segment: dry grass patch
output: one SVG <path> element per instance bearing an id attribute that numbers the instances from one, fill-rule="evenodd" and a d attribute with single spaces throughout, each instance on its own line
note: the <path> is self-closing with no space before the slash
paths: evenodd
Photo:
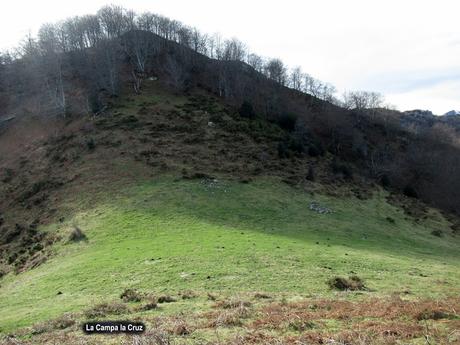
<path id="1" fill-rule="evenodd" d="M 213 308 L 221 310 L 213 311 L 205 314 L 205 316 L 209 321 L 206 326 L 213 328 L 224 327 L 238 327 L 243 325 L 242 319 L 248 319 L 252 314 L 252 303 L 238 299 L 232 299 L 228 300 L 219 301 L 214 304 Z"/>
<path id="2" fill-rule="evenodd" d="M 89 309 L 84 312 L 84 316 L 91 319 L 100 317 L 104 317 L 108 315 L 121 315 L 129 312 L 129 308 L 124 304 L 116 302 L 104 302 L 93 307 Z"/>
<path id="3" fill-rule="evenodd" d="M 122 345 L 170 345 L 174 344 L 170 335 L 164 332 L 160 331 L 151 331 L 139 336 L 134 336 L 133 338 L 122 343 Z"/>
<path id="4" fill-rule="evenodd" d="M 171 333 L 178 336 L 184 336 L 188 335 L 193 332 L 193 331 L 191 327 L 184 319 L 180 318 L 181 319 L 177 319 L 173 320 L 171 329 L 170 330 Z"/>
<path id="5" fill-rule="evenodd" d="M 145 311 L 152 310 L 158 308 L 158 305 L 154 298 L 150 300 L 150 301 L 142 305 L 137 308 L 137 311 Z"/>
<path id="6" fill-rule="evenodd" d="M 139 302 L 142 300 L 143 296 L 141 293 L 134 289 L 125 289 L 121 295 L 120 294 L 120 299 L 124 300 L 122 301 L 125 302 Z"/>
<path id="7" fill-rule="evenodd" d="M 55 319 L 44 322 L 38 323 L 32 326 L 32 331 L 31 333 L 35 335 L 38 334 L 60 330 L 68 328 L 75 324 L 75 320 L 73 314 L 65 314 Z"/>
<path id="8" fill-rule="evenodd" d="M 186 291 L 181 294 L 181 298 L 184 300 L 191 299 L 198 297 L 198 296 L 195 292 L 191 291 Z"/>

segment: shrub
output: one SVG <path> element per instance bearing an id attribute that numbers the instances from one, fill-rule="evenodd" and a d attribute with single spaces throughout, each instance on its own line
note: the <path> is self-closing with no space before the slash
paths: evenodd
<path id="1" fill-rule="evenodd" d="M 12 169 L 6 168 L 4 170 L 4 174 L 1 181 L 4 183 L 8 183 L 13 179 L 14 175 L 14 171 Z"/>
<path id="2" fill-rule="evenodd" d="M 288 131 L 292 131 L 295 129 L 295 125 L 298 117 L 296 114 L 290 113 L 283 113 L 278 117 L 277 121 L 278 125 L 282 128 Z"/>
<path id="3" fill-rule="evenodd" d="M 328 281 L 328 286 L 329 284 L 330 288 L 339 290 L 344 291 L 348 291 L 365 290 L 366 288 L 362 279 L 357 276 L 350 276 L 349 278 L 337 277 L 333 278 Z"/>
<path id="4" fill-rule="evenodd" d="M 394 224 L 395 224 L 395 219 L 391 217 L 386 217 L 386 219 L 389 223 Z"/>
<path id="5" fill-rule="evenodd" d="M 253 109 L 253 108 L 252 104 L 248 101 L 244 101 L 241 106 L 239 110 L 239 113 L 241 117 L 252 119 L 256 117 L 256 115 Z"/>
<path id="6" fill-rule="evenodd" d="M 241 317 L 239 311 L 224 311 L 219 313 L 218 313 L 214 320 L 210 321 L 209 325 L 207 326 L 214 328 L 225 326 L 230 327 L 237 327 L 242 326 L 243 322 L 242 323 Z"/>
<path id="7" fill-rule="evenodd" d="M 288 139 L 289 141 L 289 149 L 296 153 L 300 153 L 304 152 L 304 145 L 301 139 L 297 137 L 293 136 Z"/>
<path id="8" fill-rule="evenodd" d="M 345 178 L 350 179 L 353 177 L 353 173 L 351 167 L 348 165 L 343 165 L 341 169 L 341 171 Z"/>
<path id="9" fill-rule="evenodd" d="M 407 185 L 404 189 L 402 193 L 408 197 L 413 198 L 418 198 L 418 194 L 415 188 L 411 185 Z"/>
<path id="10" fill-rule="evenodd" d="M 292 154 L 293 153 L 289 151 L 288 145 L 284 142 L 280 142 L 278 145 L 277 150 L 278 148 L 278 154 L 279 158 L 289 158 Z"/>
<path id="11" fill-rule="evenodd" d="M 319 149 L 314 145 L 310 145 L 308 149 L 308 152 L 309 156 L 313 157 L 317 157 L 321 155 L 321 153 Z"/>
<path id="12" fill-rule="evenodd" d="M 332 163 L 332 169 L 334 174 L 342 174 L 345 178 L 350 179 L 354 176 L 353 175 L 352 168 L 347 164 L 339 162 L 337 159 L 334 159 Z"/>
<path id="13" fill-rule="evenodd" d="M 455 234 L 460 233 L 460 222 L 458 222 L 453 224 L 452 223 L 451 228 L 453 233 Z"/>
<path id="14" fill-rule="evenodd" d="M 89 152 L 90 150 L 90 152 L 95 150 L 95 146 L 96 146 L 93 138 L 90 138 L 86 140 L 86 145 Z"/>
<path id="15" fill-rule="evenodd" d="M 136 290 L 134 289 L 125 289 L 123 293 L 120 296 L 121 299 L 125 302 L 140 302 L 142 298 L 141 294 Z"/>
<path id="16" fill-rule="evenodd" d="M 155 300 L 153 298 L 152 300 L 138 307 L 137 310 L 142 311 L 146 311 L 156 309 L 158 306 Z"/>
<path id="17" fill-rule="evenodd" d="M 218 113 L 214 113 L 210 115 L 209 120 L 210 122 L 215 123 L 221 123 L 222 121 L 222 115 Z"/>
<path id="18" fill-rule="evenodd" d="M 240 326 L 243 324 L 241 319 L 248 318 L 251 314 L 251 303 L 237 299 L 233 299 L 226 301 L 222 301 L 215 304 L 215 307 L 219 307 L 223 309 L 223 310 L 217 313 L 215 320 L 211 321 L 210 325 L 211 327 L 230 326 Z"/>
<path id="19" fill-rule="evenodd" d="M 69 237 L 69 242 L 74 242 L 87 241 L 87 237 L 79 227 L 75 226 L 74 227 L 74 228 L 70 234 Z"/>
<path id="20" fill-rule="evenodd" d="M 251 304 L 250 302 L 237 299 L 230 299 L 232 300 L 224 301 L 220 302 L 215 305 L 224 309 L 246 308 L 247 308 L 251 306 Z"/>
<path id="21" fill-rule="evenodd" d="M 60 329 L 65 329 L 75 324 L 75 321 L 71 314 L 65 314 L 51 321 L 52 327 L 53 329 L 51 330 Z"/>
<path id="22" fill-rule="evenodd" d="M 432 235 L 437 237 L 441 237 L 443 236 L 443 232 L 440 230 L 433 230 L 431 233 Z"/>
<path id="23" fill-rule="evenodd" d="M 433 320 L 450 319 L 454 319 L 457 317 L 454 315 L 452 315 L 443 311 L 439 310 L 426 310 L 416 315 L 416 319 L 420 321 L 425 320 Z"/>
<path id="24" fill-rule="evenodd" d="M 181 320 L 176 320 L 173 327 L 172 332 L 174 334 L 179 336 L 183 336 L 187 335 L 191 333 L 191 330 L 185 321 Z"/>
<path id="25" fill-rule="evenodd" d="M 313 181 L 311 182 L 315 181 L 315 171 L 313 166 L 310 166 L 308 170 L 308 172 L 306 178 L 309 181 Z"/>
<path id="26" fill-rule="evenodd" d="M 389 188 L 391 183 L 390 184 L 390 179 L 388 175 L 384 174 L 380 179 L 380 181 L 381 185 L 385 188 Z"/>
<path id="27" fill-rule="evenodd" d="M 92 92 L 91 92 L 88 98 L 88 104 L 90 109 L 92 113 L 96 114 L 96 113 L 100 112 L 103 107 L 103 105 L 98 94 L 98 92 L 94 91 Z"/>
<path id="28" fill-rule="evenodd" d="M 8 269 L 5 265 L 1 265 L 0 263 L 0 278 L 1 278 L 7 274 L 8 273 Z"/>
<path id="29" fill-rule="evenodd" d="M 168 295 L 163 295 L 165 296 L 160 296 L 158 299 L 158 303 L 171 303 L 176 301 L 177 300 L 172 297 Z"/>
<path id="30" fill-rule="evenodd" d="M 290 321 L 288 325 L 288 327 L 294 331 L 299 332 L 303 332 L 309 329 L 311 329 L 315 327 L 315 325 L 313 322 L 305 320 L 299 319 L 295 319 L 291 321 Z"/>
<path id="31" fill-rule="evenodd" d="M 300 154 L 304 152 L 305 148 L 301 138 L 291 135 L 287 135 L 278 145 L 278 154 L 280 158 L 289 158 L 293 156 L 295 154 Z"/>
<path id="32" fill-rule="evenodd" d="M 109 303 L 105 302 L 97 305 L 85 311 L 84 314 L 87 318 L 93 318 L 104 317 L 108 315 L 120 315 L 128 312 L 129 310 L 127 306 L 121 303 L 115 303 L 117 302 Z"/>

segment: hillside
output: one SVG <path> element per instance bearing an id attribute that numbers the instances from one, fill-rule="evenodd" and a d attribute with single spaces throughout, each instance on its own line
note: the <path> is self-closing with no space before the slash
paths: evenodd
<path id="1" fill-rule="evenodd" d="M 316 95 L 290 87 L 286 82 L 231 56 L 219 59 L 209 58 L 197 50 L 150 32 L 139 30 L 126 32 L 119 37 L 110 38 L 92 47 L 62 53 L 48 52 L 39 60 L 54 61 L 58 55 L 60 63 L 51 67 L 46 64 L 36 71 L 32 55 L 2 65 L 3 75 L 16 81 L 0 87 L 1 118 L 17 121 L 24 117 L 54 118 L 58 119 L 104 113 L 118 97 L 143 93 L 146 82 L 158 80 L 171 93 L 178 95 L 187 94 L 199 90 L 215 98 L 245 118 L 258 120 L 250 123 L 277 125 L 284 131 L 276 138 L 280 157 L 321 156 L 329 152 L 335 159 L 335 170 L 343 170 L 380 184 L 386 188 L 419 198 L 425 203 L 450 213 L 460 214 L 460 189 L 458 176 L 460 172 L 460 144 L 456 121 L 411 113 L 403 113 L 383 108 L 345 108 L 335 102 L 331 95 Z M 262 132 L 254 128 L 234 128 L 233 131 Z M 143 72 L 138 72 L 137 59 L 143 60 Z M 211 115 L 213 109 L 208 109 L 204 103 L 201 107 Z M 327 90 L 327 85 L 318 84 L 321 90 Z M 231 41 L 228 48 L 231 52 L 235 43 Z"/>
<path id="2" fill-rule="evenodd" d="M 303 339 L 318 344 L 330 339 L 341 341 L 370 337 L 388 343 L 401 339 L 416 343 L 426 335 L 440 342 L 450 339 L 458 324 L 454 308 L 458 308 L 459 264 L 458 240 L 443 215 L 413 199 L 393 195 L 369 181 L 348 178 L 331 170 L 332 156 L 279 158 L 278 143 L 285 135 L 280 127 L 265 121 L 241 118 L 234 110 L 203 90 L 197 89 L 187 95 L 175 95 L 159 81 L 149 81 L 142 94 L 120 97 L 104 115 L 76 120 L 12 124 L 0 139 L 11 143 L 11 136 L 25 130 L 33 138 L 22 147 L 20 153 L 5 149 L 2 160 L 4 171 L 1 208 L 4 221 L 2 257 L 16 269 L 1 279 L 0 305 L 3 313 L 0 329 L 5 334 L 14 333 L 20 343 L 76 343 L 83 340 L 78 325 L 89 318 L 141 320 L 149 325 L 150 332 L 141 339 L 147 344 L 218 342 L 269 343 L 281 338 L 288 344 Z M 365 290 L 343 292 L 329 287 L 328 280 L 354 275 L 365 281 Z M 381 304 L 388 312 L 363 318 L 353 312 L 371 303 Z M 128 343 L 136 340 L 97 336 L 83 338 L 86 343 Z M 119 296 L 128 288 L 136 291 L 133 302 L 123 302 Z M 85 234 L 73 241 L 68 240 L 77 227 Z M 315 167 L 314 182 L 307 179 L 310 165 Z M 157 303 L 168 296 L 176 301 L 171 303 Z M 332 308 L 334 314 L 324 313 Z"/>
<path id="3" fill-rule="evenodd" d="M 263 60 L 247 52 L 239 40 L 228 40 L 220 48 L 207 36 L 174 20 L 147 13 L 140 16 L 110 5 L 94 16 L 74 17 L 63 23 L 43 26 L 36 41 L 29 39 L 18 57 L 0 57 L 0 344 L 21 344 L 330 344 L 454 344 L 460 342 L 460 178 L 460 145 L 457 116 L 437 117 L 426 111 L 400 112 L 383 107 L 376 93 L 357 92 L 348 96 L 361 97 L 355 104 L 336 100 L 331 86 L 294 70 L 289 79 L 281 59 Z M 85 335 L 81 326 L 88 321 L 115 321 L 120 320 L 144 322 L 148 329 L 141 335 Z"/>

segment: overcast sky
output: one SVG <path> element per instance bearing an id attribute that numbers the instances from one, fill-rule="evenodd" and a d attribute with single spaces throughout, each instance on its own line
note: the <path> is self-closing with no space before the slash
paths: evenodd
<path id="1" fill-rule="evenodd" d="M 213 0 L 120 0 L 116 1 L 90 0 L 67 1 L 45 0 L 4 0 L 0 14 L 0 49 L 11 48 L 29 32 L 35 34 L 41 23 L 58 21 L 69 16 L 93 13 L 106 3 L 114 3 L 140 12 L 146 10 L 176 19 L 208 33 L 218 32 L 227 37 L 237 37 L 246 43 L 251 50 L 263 56 L 280 58 L 290 66 L 300 65 L 306 72 L 322 80 L 332 83 L 340 90 L 368 90 L 382 92 L 389 103 L 396 105 L 399 110 L 428 109 L 439 115 L 453 109 L 460 110 L 460 0 L 438 0 L 434 1 L 418 0 L 307 0 L 260 1 L 240 0 L 223 1 Z"/>

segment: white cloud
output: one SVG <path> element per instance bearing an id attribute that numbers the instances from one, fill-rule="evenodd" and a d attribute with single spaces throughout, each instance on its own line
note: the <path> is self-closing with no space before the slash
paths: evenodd
<path id="1" fill-rule="evenodd" d="M 308 0 L 260 1 L 235 0 L 231 1 L 201 0 L 194 1 L 178 0 L 121 0 L 113 2 L 138 11 L 147 10 L 165 15 L 197 27 L 205 32 L 212 33 L 218 31 L 229 37 L 235 36 L 246 42 L 253 51 L 265 56 L 279 57 L 292 66 L 301 65 L 305 71 L 319 78 L 334 84 L 340 89 L 365 89 L 383 92 L 401 109 L 412 108 L 428 108 L 439 113 L 460 107 L 457 100 L 460 96 L 450 94 L 456 92 L 459 79 L 457 73 L 460 69 L 460 26 L 458 22 L 460 7 L 458 0 L 388 0 L 384 1 L 372 0 Z M 50 0 L 34 1 L 17 0 L 4 2 L 0 16 L 0 48 L 11 47 L 30 31 L 35 32 L 41 23 L 58 20 L 73 15 L 92 13 L 108 2 L 99 0 L 61 1 Z M 431 78 L 441 80 L 437 84 L 428 86 L 422 83 Z"/>
<path id="2" fill-rule="evenodd" d="M 419 109 L 430 110 L 437 115 L 441 115 L 449 110 L 456 109 L 460 109 L 460 80 L 450 81 L 444 82 L 425 88 L 399 93 L 391 94 L 387 94 L 387 100 L 391 103 L 398 104 L 399 108 L 406 109 Z M 446 108 L 446 104 L 450 106 L 450 108 Z"/>

